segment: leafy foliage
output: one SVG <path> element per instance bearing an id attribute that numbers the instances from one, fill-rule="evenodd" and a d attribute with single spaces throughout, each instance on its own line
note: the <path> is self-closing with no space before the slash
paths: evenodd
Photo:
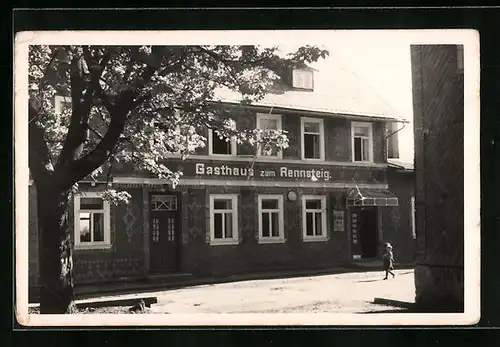
<path id="1" fill-rule="evenodd" d="M 239 46 L 210 46 L 31 46 L 29 51 L 30 141 L 30 168 L 35 181 L 47 178 L 57 182 L 62 189 L 68 189 L 89 174 L 94 177 L 104 174 L 115 163 L 128 162 L 138 169 L 150 171 L 159 178 L 169 180 L 175 188 L 183 173 L 171 171 L 165 159 L 174 154 L 184 158 L 206 144 L 207 140 L 201 131 L 206 128 L 214 129 L 220 136 L 260 147 L 265 151 L 270 151 L 272 146 L 287 148 L 288 142 L 285 131 L 249 129 L 237 129 L 230 113 L 222 112 L 218 104 L 213 102 L 216 89 L 223 87 L 240 92 L 246 104 L 260 100 L 274 82 L 289 68 L 302 66 L 326 56 L 328 52 L 312 46 L 301 47 L 297 52 L 283 56 L 277 47 Z M 109 189 L 105 196 L 113 201 L 127 201 L 127 195 Z M 64 97 L 55 103 L 56 95 Z"/>

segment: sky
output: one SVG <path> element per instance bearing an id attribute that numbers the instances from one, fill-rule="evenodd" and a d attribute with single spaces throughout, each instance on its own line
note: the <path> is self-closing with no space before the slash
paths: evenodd
<path id="1" fill-rule="evenodd" d="M 317 44 L 318 46 L 328 50 L 330 56 L 311 65 L 322 74 L 329 74 L 331 70 L 335 68 L 334 64 L 340 64 L 345 69 L 356 75 L 358 79 L 393 109 L 398 116 L 409 121 L 399 133 L 400 160 L 406 163 L 413 163 L 414 150 L 413 137 L 413 116 L 411 74 L 410 49 L 410 44 L 408 40 L 396 40 L 386 35 L 375 40 L 365 39 L 352 40 L 338 38 L 337 42 L 330 43 L 326 40 Z M 280 49 L 292 51 L 301 44 L 294 43 L 290 45 L 280 45 Z M 330 86 L 316 84 L 317 80 L 315 77 L 315 90 L 326 90 Z"/>
<path id="2" fill-rule="evenodd" d="M 413 163 L 413 158 L 414 154 L 413 147 L 413 113 L 410 56 L 410 45 L 407 43 L 373 42 L 364 42 L 361 44 L 352 44 L 344 46 L 340 49 L 330 48 L 331 55 L 335 55 L 345 63 L 348 69 L 357 74 L 360 79 L 368 85 L 397 112 L 400 117 L 404 118 L 410 122 L 399 132 L 400 160 L 409 163 Z"/>

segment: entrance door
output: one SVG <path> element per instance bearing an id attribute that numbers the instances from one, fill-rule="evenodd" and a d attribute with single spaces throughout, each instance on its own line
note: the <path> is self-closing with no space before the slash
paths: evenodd
<path id="1" fill-rule="evenodd" d="M 150 268 L 151 272 L 172 272 L 178 270 L 179 260 L 179 237 L 180 233 L 179 212 L 180 211 L 177 196 L 173 194 L 151 194 L 151 205 L 150 242 Z"/>
<path id="2" fill-rule="evenodd" d="M 377 257 L 378 239 L 377 216 L 377 212 L 376 208 L 363 208 L 360 212 L 360 219 L 358 228 L 359 232 L 359 241 L 361 248 L 361 258 L 373 258 Z"/>

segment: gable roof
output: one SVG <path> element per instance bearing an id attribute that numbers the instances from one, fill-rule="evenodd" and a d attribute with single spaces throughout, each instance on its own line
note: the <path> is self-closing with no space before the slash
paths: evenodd
<path id="1" fill-rule="evenodd" d="M 339 116 L 355 116 L 363 118 L 375 118 L 395 121 L 408 122 L 397 112 L 365 82 L 358 75 L 351 71 L 335 56 L 331 55 L 325 59 L 325 68 L 315 69 L 314 78 L 315 91 L 289 90 L 268 92 L 262 100 L 251 104 L 255 106 L 272 107 L 300 111 L 305 111 L 323 113 Z M 214 101 L 235 104 L 240 103 L 242 98 L 240 93 L 225 88 L 221 88 L 216 91 Z"/>

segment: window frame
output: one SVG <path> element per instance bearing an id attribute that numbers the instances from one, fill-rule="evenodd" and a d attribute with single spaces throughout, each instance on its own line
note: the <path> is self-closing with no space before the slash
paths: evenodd
<path id="1" fill-rule="evenodd" d="M 64 102 L 68 103 L 72 106 L 72 99 L 70 96 L 56 95 L 54 97 L 54 110 L 56 114 L 61 114 L 62 112 L 62 103 Z M 87 128 L 86 133 L 86 138 L 87 140 L 90 136 L 90 128 Z"/>
<path id="2" fill-rule="evenodd" d="M 292 88 L 302 90 L 314 91 L 314 71 L 310 69 L 292 69 Z M 309 85 L 305 85 L 304 80 L 306 79 L 302 78 L 302 83 L 303 84 L 295 83 L 300 79 L 296 78 L 296 74 L 306 74 L 306 73 L 310 75 L 310 81 L 311 83 L 309 87 Z"/>
<path id="3" fill-rule="evenodd" d="M 301 160 L 310 161 L 325 161 L 325 137 L 324 120 L 325 119 L 321 118 L 301 117 L 301 141 L 300 139 L 301 145 Z M 319 135 L 320 139 L 319 140 L 319 144 L 320 158 L 305 158 L 305 146 L 304 135 L 308 133 L 305 132 L 305 123 L 315 123 L 319 124 L 319 128 L 320 132 Z M 312 134 L 314 133 L 309 133 Z"/>
<path id="4" fill-rule="evenodd" d="M 285 243 L 284 230 L 284 214 L 283 195 L 269 194 L 259 194 L 257 199 L 258 207 L 258 229 L 259 233 L 258 238 L 258 243 L 262 244 L 271 243 Z M 263 221 L 262 214 L 266 212 L 278 212 L 278 236 L 263 236 Z M 262 209 L 262 200 L 278 200 L 278 209 Z"/>
<path id="5" fill-rule="evenodd" d="M 102 199 L 103 192 L 81 192 L 74 195 L 73 199 L 74 209 L 74 225 L 73 229 L 74 245 L 75 250 L 86 249 L 107 249 L 112 246 L 111 239 L 111 218 L 110 203 Z M 104 239 L 103 241 L 83 242 L 80 241 L 80 212 L 85 212 L 89 213 L 102 212 L 104 220 L 104 228 L 103 233 Z M 80 209 L 80 202 L 81 198 L 101 198 L 103 201 L 103 210 L 85 210 Z"/>
<path id="6" fill-rule="evenodd" d="M 237 143 L 236 139 L 230 139 L 231 147 L 231 153 L 227 154 L 213 153 L 213 132 L 217 130 L 217 129 L 208 128 L 208 148 L 209 154 L 210 156 L 231 157 L 237 156 Z M 237 126 L 233 123 L 234 124 L 233 128 L 234 130 Z"/>
<path id="7" fill-rule="evenodd" d="M 283 130 L 282 125 L 282 116 L 277 114 L 273 114 L 257 113 L 256 118 L 256 129 L 261 129 L 261 124 L 262 120 L 276 120 L 278 128 L 277 131 L 281 131 Z M 279 148 L 277 150 L 277 154 L 276 156 L 272 155 L 266 155 L 262 154 L 262 148 L 258 148 L 260 149 L 256 152 L 258 157 L 269 158 L 273 158 L 282 159 L 283 155 L 283 150 Z"/>
<path id="8" fill-rule="evenodd" d="M 62 95 L 55 95 L 54 98 L 54 107 L 55 113 L 59 114 L 62 113 L 62 103 L 64 103 L 65 102 L 70 104 L 71 106 L 72 99 L 71 101 L 71 97 L 67 97 Z"/>
<path id="9" fill-rule="evenodd" d="M 304 195 L 301 197 L 302 209 L 302 234 L 304 242 L 323 242 L 328 241 L 328 230 L 327 207 L 327 195 Z M 314 210 L 308 210 L 305 203 L 309 200 L 321 200 L 321 220 L 323 227 L 321 235 L 307 235 L 307 231 L 306 224 L 307 222 L 306 215 L 308 211 L 312 211 Z M 318 212 L 315 208 L 314 212 Z"/>
<path id="10" fill-rule="evenodd" d="M 238 227 L 239 223 L 238 218 L 238 194 L 209 194 L 209 219 L 210 241 L 210 245 L 235 245 L 239 244 L 239 232 Z M 231 238 L 215 239 L 215 220 L 214 215 L 215 215 L 214 202 L 216 200 L 223 200 L 231 200 L 232 204 L 231 212 L 233 216 L 232 220 L 233 234 Z"/>
<path id="11" fill-rule="evenodd" d="M 351 122 L 351 148 L 352 162 L 359 163 L 373 163 L 374 153 L 374 146 L 373 127 L 373 123 L 369 122 Z M 355 136 L 355 127 L 365 127 L 368 126 L 369 130 L 369 135 L 368 139 L 369 145 L 369 151 L 368 149 L 369 159 L 367 160 L 355 160 L 355 138 L 361 136 Z M 360 138 L 366 138 L 364 135 Z"/>
<path id="12" fill-rule="evenodd" d="M 399 128 L 397 122 L 388 122 L 387 128 L 388 130 L 386 142 L 387 154 L 387 159 L 400 159 L 399 148 L 399 134 L 403 127 Z"/>

